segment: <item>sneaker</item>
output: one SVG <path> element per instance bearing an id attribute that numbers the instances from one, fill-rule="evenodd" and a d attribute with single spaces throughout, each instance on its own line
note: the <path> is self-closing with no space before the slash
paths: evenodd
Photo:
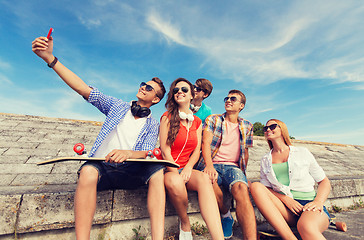
<path id="1" fill-rule="evenodd" d="M 225 240 L 226 239 L 231 238 L 233 234 L 232 228 L 234 223 L 234 219 L 231 217 L 225 217 L 227 218 L 222 218 L 221 220 L 222 222 L 222 226 Z"/>
<path id="2" fill-rule="evenodd" d="M 179 240 L 193 240 L 192 233 L 191 231 L 187 232 L 184 232 L 181 228 L 181 224 L 180 227 Z"/>

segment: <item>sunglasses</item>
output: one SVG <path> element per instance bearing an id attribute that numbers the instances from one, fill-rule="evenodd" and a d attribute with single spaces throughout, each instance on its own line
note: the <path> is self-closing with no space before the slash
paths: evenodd
<path id="1" fill-rule="evenodd" d="M 233 96 L 231 97 L 225 97 L 224 100 L 225 103 L 230 99 L 231 102 L 236 102 L 238 100 L 237 97 Z"/>
<path id="2" fill-rule="evenodd" d="M 272 124 L 268 126 L 264 126 L 263 129 L 264 133 L 265 132 L 269 129 L 272 131 L 273 130 L 279 125 L 277 124 Z"/>
<path id="3" fill-rule="evenodd" d="M 149 92 L 153 90 L 158 98 L 160 98 L 160 95 L 159 97 L 155 89 L 150 85 L 144 82 L 142 82 L 141 81 L 140 88 L 145 87 L 145 89 L 148 93 Z"/>
<path id="4" fill-rule="evenodd" d="M 200 92 L 201 91 L 206 92 L 206 90 L 202 88 L 195 85 L 194 84 L 194 88 L 196 92 Z"/>
<path id="5" fill-rule="evenodd" d="M 183 87 L 179 88 L 177 87 L 173 89 L 173 94 L 174 94 L 178 93 L 181 88 L 182 93 L 183 92 L 186 93 L 190 90 L 186 87 Z"/>

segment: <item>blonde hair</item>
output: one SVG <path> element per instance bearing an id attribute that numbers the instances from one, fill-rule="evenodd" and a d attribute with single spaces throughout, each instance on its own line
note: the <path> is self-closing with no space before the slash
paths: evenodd
<path id="1" fill-rule="evenodd" d="M 282 134 L 282 136 L 286 145 L 288 146 L 292 145 L 289 134 L 288 129 L 285 123 L 277 119 L 271 119 L 267 121 L 266 124 L 270 121 L 275 121 L 277 123 L 281 130 Z M 271 150 L 273 147 L 273 145 L 271 141 L 269 140 L 267 140 L 268 144 Z"/>

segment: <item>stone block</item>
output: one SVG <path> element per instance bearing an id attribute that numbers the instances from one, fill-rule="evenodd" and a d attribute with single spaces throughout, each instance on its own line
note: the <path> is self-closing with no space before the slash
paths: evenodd
<path id="1" fill-rule="evenodd" d="M 16 174 L 26 174 L 41 173 L 45 174 L 46 173 L 50 173 L 52 166 L 50 165 L 38 166 L 35 164 L 2 164 L 0 171 L 1 174 L 11 173 Z"/>
<path id="2" fill-rule="evenodd" d="M 16 175 L 17 174 L 3 174 L 1 177 L 2 181 L 0 181 L 0 186 L 5 186 L 10 185 L 13 180 L 15 179 Z"/>
<path id="3" fill-rule="evenodd" d="M 332 192 L 332 196 L 335 198 L 348 197 L 357 195 L 356 189 L 356 185 L 354 180 L 352 179 L 340 179 L 338 180 L 331 180 Z"/>
<path id="4" fill-rule="evenodd" d="M 0 217 L 1 215 L 0 222 L 0 235 L 6 234 L 10 234 L 14 233 L 15 230 L 16 218 L 18 210 L 19 204 L 21 200 L 21 195 L 0 195 Z"/>
<path id="5" fill-rule="evenodd" d="M 129 220 L 127 219 L 143 218 L 148 217 L 147 204 L 147 187 L 139 189 L 133 190 L 115 190 L 114 195 L 114 201 L 113 214 L 112 221 Z"/>
<path id="6" fill-rule="evenodd" d="M 74 195 L 73 191 L 68 193 L 33 194 L 25 194 L 21 205 L 17 230 L 20 233 L 56 229 L 68 228 L 74 226 Z M 97 205 L 94 219 L 94 223 L 98 224 L 110 222 L 111 220 L 112 190 L 98 193 L 97 201 Z"/>
<path id="7" fill-rule="evenodd" d="M 0 163 L 3 164 L 25 164 L 28 160 L 29 157 L 27 156 L 12 156 L 0 155 Z"/>
<path id="8" fill-rule="evenodd" d="M 39 174 L 18 174 L 16 178 L 13 181 L 11 185 L 14 186 L 19 186 L 26 185 L 30 186 L 45 185 L 65 185 L 76 184 L 77 182 L 77 174 L 41 174 L 37 173 Z"/>
<path id="9" fill-rule="evenodd" d="M 72 174 L 77 175 L 77 172 L 78 170 L 85 161 L 64 161 L 66 162 L 61 162 L 54 164 L 54 167 L 52 171 L 52 174 Z"/>
<path id="10" fill-rule="evenodd" d="M 356 191 L 357 195 L 362 196 L 364 195 L 364 179 L 362 178 L 358 178 L 360 179 L 353 179 L 354 182 L 356 187 Z"/>

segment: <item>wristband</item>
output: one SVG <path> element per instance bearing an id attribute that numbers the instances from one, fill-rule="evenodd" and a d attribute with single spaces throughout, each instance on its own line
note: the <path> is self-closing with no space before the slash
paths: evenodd
<path id="1" fill-rule="evenodd" d="M 54 66 L 58 61 L 57 57 L 55 57 L 53 61 L 49 64 L 47 64 L 49 68 L 53 68 Z"/>

